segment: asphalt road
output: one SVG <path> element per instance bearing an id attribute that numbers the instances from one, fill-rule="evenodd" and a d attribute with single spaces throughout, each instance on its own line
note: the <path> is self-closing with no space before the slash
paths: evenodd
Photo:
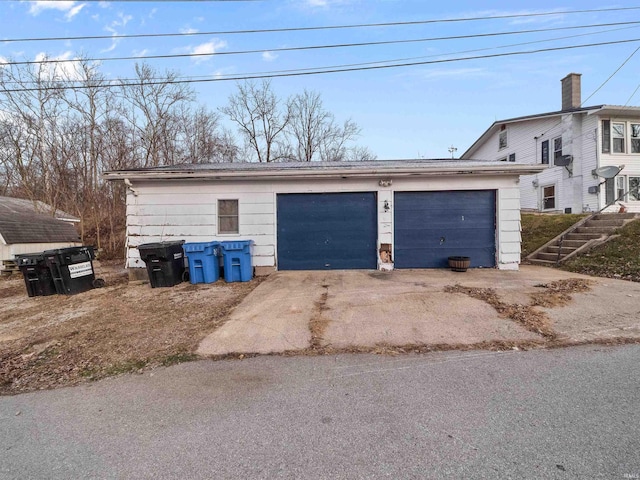
<path id="1" fill-rule="evenodd" d="M 526 352 L 455 352 L 389 357 L 361 355 L 314 357 L 266 357 L 218 362 L 202 361 L 99 382 L 88 386 L 0 398 L 0 478 L 524 478 L 640 478 L 640 345 L 620 347 L 588 347 Z"/>

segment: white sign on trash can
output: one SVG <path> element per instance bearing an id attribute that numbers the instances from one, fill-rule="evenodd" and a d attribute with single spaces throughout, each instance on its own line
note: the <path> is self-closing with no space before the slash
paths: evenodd
<path id="1" fill-rule="evenodd" d="M 70 278 L 76 278 L 88 275 L 91 275 L 93 272 L 91 262 L 85 262 L 74 264 L 68 266 L 70 275 Z"/>

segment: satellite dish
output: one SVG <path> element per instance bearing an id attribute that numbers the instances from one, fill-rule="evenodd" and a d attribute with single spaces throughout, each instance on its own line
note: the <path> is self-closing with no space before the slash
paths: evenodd
<path id="1" fill-rule="evenodd" d="M 621 172 L 625 165 L 617 166 L 611 165 L 613 166 L 605 166 L 594 169 L 593 172 L 596 175 L 603 178 L 608 179 L 614 178 L 616 176 Z"/>
<path id="2" fill-rule="evenodd" d="M 554 165 L 557 166 L 565 167 L 571 164 L 573 157 L 570 155 L 564 155 L 559 157 L 554 160 Z"/>

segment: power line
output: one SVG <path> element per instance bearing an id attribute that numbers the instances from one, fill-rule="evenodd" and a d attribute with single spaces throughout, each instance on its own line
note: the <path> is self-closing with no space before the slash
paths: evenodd
<path id="1" fill-rule="evenodd" d="M 515 43 L 503 45 L 435 54 L 424 56 L 417 56 L 391 59 L 368 62 L 364 62 L 327 66 L 282 70 L 255 72 L 246 73 L 243 75 L 264 75 L 311 71 L 322 69 L 331 69 L 375 65 L 390 64 L 434 58 L 454 55 L 458 55 L 523 46 L 581 37 L 624 30 L 638 27 L 624 27 L 622 28 L 604 30 L 597 32 L 557 37 L 533 41 Z M 201 75 L 199 76 L 184 76 L 179 78 L 186 79 L 206 79 L 211 77 L 211 75 Z M 122 82 L 135 82 L 139 78 L 119 78 L 118 80 Z M 15 84 L 36 83 L 34 82 L 20 82 L 7 80 L 4 84 Z M 150 77 L 145 80 L 166 80 L 166 77 Z M 217 74 L 218 77 L 226 77 L 236 75 L 234 74 Z M 83 80 L 78 80 L 74 83 L 79 83 Z"/>
<path id="2" fill-rule="evenodd" d="M 581 101 L 581 106 L 592 97 L 603 87 L 623 68 L 640 49 L 640 46 L 634 50 L 634 52 L 626 58 L 623 62 L 605 81 L 590 95 L 582 102 Z"/>
<path id="3" fill-rule="evenodd" d="M 640 6 L 627 7 L 594 9 L 572 10 L 519 14 L 472 17 L 420 20 L 415 21 L 375 23 L 301 27 L 296 27 L 265 29 L 252 29 L 221 31 L 193 32 L 179 32 L 148 34 L 131 34 L 109 35 L 62 37 L 29 37 L 13 39 L 1 39 L 3 43 L 18 42 L 54 41 L 92 40 L 103 39 L 140 38 L 216 35 L 273 33 L 343 29 L 421 25 L 439 23 L 469 22 L 475 21 L 535 17 L 576 14 L 591 13 L 600 13 L 621 11 L 640 10 Z M 190 1 L 212 1 L 210 0 L 186 0 Z M 258 1 L 256 0 L 240 0 L 244 1 Z M 216 0 L 220 1 L 232 1 L 230 0 Z"/>
<path id="4" fill-rule="evenodd" d="M 640 46 L 632 52 L 612 74 L 591 93 L 586 99 L 581 102 L 579 107 L 583 107 L 583 105 L 601 89 L 623 68 L 640 49 Z M 563 122 L 560 120 L 554 124 L 539 135 L 539 138 L 555 128 Z M 635 94 L 640 86 L 639 84 L 638 86 L 632 95 L 627 101 L 627 104 Z M 588 132 L 581 135 L 577 138 L 585 137 L 592 132 Z"/>
<path id="5" fill-rule="evenodd" d="M 293 77 L 324 74 L 374 70 L 456 62 L 462 61 L 479 60 L 512 56 L 520 56 L 548 52 L 568 50 L 640 42 L 640 38 L 622 40 L 548 48 L 524 51 L 520 51 L 494 54 L 427 61 L 402 63 L 390 65 L 379 65 L 363 67 L 323 69 L 312 71 L 296 71 L 288 73 L 266 75 L 262 74 L 248 75 L 239 75 L 235 77 L 199 79 L 177 79 L 169 81 L 155 81 L 109 83 L 101 86 L 112 88 L 119 87 L 144 86 L 170 84 L 181 84 L 206 83 L 224 81 L 235 81 L 287 77 Z M 5 93 L 21 92 L 94 88 L 95 86 L 86 85 L 70 86 L 63 86 L 12 89 L 1 90 Z"/>
<path id="6" fill-rule="evenodd" d="M 93 62 L 160 59 L 179 58 L 195 58 L 217 56 L 239 55 L 272 52 L 282 52 L 345 48 L 413 43 L 480 38 L 537 33 L 564 30 L 570 30 L 625 25 L 639 25 L 640 21 L 631 21 L 627 22 L 620 22 L 564 27 L 559 27 L 502 32 L 424 38 L 352 43 L 334 44 L 263 49 L 198 53 L 172 54 L 165 54 L 141 56 L 108 57 L 88 58 L 80 58 L 84 61 Z M 68 63 L 77 62 L 79 58 L 71 59 L 67 58 L 61 59 L 49 58 L 41 60 L 4 62 L 3 65 L 27 65 L 57 63 Z"/>
<path id="7" fill-rule="evenodd" d="M 245 75 L 260 75 L 283 74 L 283 73 L 313 71 L 323 69 L 333 69 L 374 65 L 391 64 L 402 62 L 421 60 L 432 58 L 466 54 L 508 48 L 544 43 L 612 32 L 631 29 L 636 27 L 622 27 L 624 28 L 609 29 L 596 32 L 557 37 L 540 40 L 521 42 L 503 45 L 435 54 L 424 56 L 417 56 L 391 59 L 368 62 L 363 62 L 337 65 L 281 70 L 243 73 Z M 181 79 L 208 79 L 212 75 L 201 75 L 199 76 L 182 76 Z M 4 85 L 15 84 L 23 85 L 36 82 L 22 82 L 5 80 Z M 118 81 L 123 82 L 135 82 L 140 78 L 119 78 Z M 166 81 L 166 77 L 148 77 L 146 81 L 161 80 Z M 217 74 L 218 78 L 233 76 L 236 74 Z M 81 80 L 71 81 L 77 83 L 83 82 Z M 81 59 L 76 59 L 76 61 L 81 61 Z"/>

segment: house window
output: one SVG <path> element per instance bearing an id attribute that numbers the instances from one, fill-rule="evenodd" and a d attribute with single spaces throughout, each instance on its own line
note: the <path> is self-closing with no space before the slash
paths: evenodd
<path id="1" fill-rule="evenodd" d="M 502 157 L 504 158 L 501 158 L 497 161 L 505 162 L 507 161 L 507 157 Z"/>
<path id="2" fill-rule="evenodd" d="M 625 153 L 625 123 L 612 123 L 611 128 L 612 143 L 612 147 L 613 153 Z"/>
<path id="3" fill-rule="evenodd" d="M 516 155 L 517 154 L 513 153 L 509 155 L 508 160 L 510 162 L 515 162 L 516 160 Z"/>
<path id="4" fill-rule="evenodd" d="M 547 186 L 543 188 L 543 210 L 555 209 L 555 186 Z"/>
<path id="5" fill-rule="evenodd" d="M 549 164 L 549 140 L 546 140 L 542 142 L 541 147 L 541 163 L 544 164 Z"/>
<path id="6" fill-rule="evenodd" d="M 616 191 L 616 183 L 614 178 L 609 178 L 605 180 L 605 200 L 607 205 L 613 204 L 616 199 L 615 197 Z"/>
<path id="7" fill-rule="evenodd" d="M 631 124 L 631 153 L 640 153 L 640 124 Z"/>
<path id="8" fill-rule="evenodd" d="M 629 177 L 629 201 L 640 201 L 640 177 Z"/>
<path id="9" fill-rule="evenodd" d="M 625 181 L 626 177 L 622 176 L 618 176 L 617 178 L 616 176 L 616 199 L 618 200 L 622 200 L 626 197 L 625 188 Z"/>
<path id="10" fill-rule="evenodd" d="M 611 136 L 610 127 L 610 120 L 602 120 L 602 153 L 610 153 L 611 149 L 610 140 Z"/>
<path id="11" fill-rule="evenodd" d="M 507 147 L 508 146 L 507 141 L 507 129 L 503 130 L 499 133 L 499 150 L 501 150 Z"/>
<path id="12" fill-rule="evenodd" d="M 556 160 L 560 157 L 562 157 L 562 137 L 558 137 L 558 138 L 553 139 L 553 146 L 554 152 L 553 150 L 554 165 Z"/>
<path id="13" fill-rule="evenodd" d="M 238 200 L 218 200 L 218 234 L 239 234 L 239 217 Z"/>

